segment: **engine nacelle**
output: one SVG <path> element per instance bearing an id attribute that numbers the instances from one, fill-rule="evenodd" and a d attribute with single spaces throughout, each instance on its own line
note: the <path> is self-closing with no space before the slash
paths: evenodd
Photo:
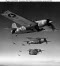
<path id="1" fill-rule="evenodd" d="M 44 19 L 42 20 L 34 21 L 39 24 L 38 25 L 39 27 L 48 26 L 48 24 L 52 23 L 53 22 L 49 19 Z"/>
<path id="2" fill-rule="evenodd" d="M 44 20 L 34 21 L 39 24 L 38 25 L 38 26 L 42 26 L 46 24 L 47 20 L 45 18 Z"/>

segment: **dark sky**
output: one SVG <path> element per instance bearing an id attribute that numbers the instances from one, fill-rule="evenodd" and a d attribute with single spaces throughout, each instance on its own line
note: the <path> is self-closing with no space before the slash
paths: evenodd
<path id="1" fill-rule="evenodd" d="M 54 22 L 55 24 L 56 20 L 58 23 L 59 21 L 60 14 L 59 16 L 60 12 L 60 3 L 51 3 L 49 2 L 50 3 L 45 2 L 47 3 L 42 2 L 40 3 L 41 2 L 35 3 L 37 2 L 30 3 L 32 2 L 26 3 L 27 2 L 22 3 L 24 2 L 19 3 L 21 2 L 15 3 L 17 2 L 13 3 L 15 2 L 10 3 L 12 2 L 6 3 L 8 2 L 4 3 L 0 3 L 0 13 L 5 12 L 3 11 L 9 10 L 15 13 L 28 19 L 34 21 L 34 20 L 38 20 L 47 18 L 51 18 Z M 52 15 L 53 15 L 53 16 L 52 17 Z M 2 18 L 2 17 L 1 16 L 1 18 Z"/>
<path id="2" fill-rule="evenodd" d="M 11 23 L 14 22 L 0 15 L 0 58 L 1 58 L 0 62 L 3 63 L 8 63 L 6 62 L 14 64 L 20 64 L 21 61 L 22 66 L 24 61 L 24 64 L 31 64 L 29 63 L 36 64 L 34 63 L 39 64 L 41 63 L 39 62 L 43 63 L 42 62 L 46 63 L 45 62 L 48 64 L 50 63 L 53 64 L 51 63 L 55 64 L 54 63 L 56 64 L 56 62 L 60 62 L 60 31 L 56 31 L 54 32 L 52 31 L 48 32 L 44 31 L 46 32 L 41 32 L 37 33 L 36 31 L 36 33 L 28 34 L 22 34 L 18 35 L 17 39 L 14 35 L 13 38 L 12 40 L 12 38 L 10 30 L 2 29 L 6 27 L 11 27 Z M 54 26 L 59 29 L 60 29 L 60 3 L 56 3 L 48 2 L 50 3 L 44 2 L 46 3 L 42 2 L 33 2 L 35 3 L 31 2 L 27 2 L 29 3 L 25 2 L 24 3 L 22 2 L 17 2 L 19 3 L 15 2 L 16 3 L 12 2 L 13 3 L 9 2 L 5 2 L 5 3 L 0 2 L 0 14 L 7 10 L 9 10 L 21 16 L 33 21 L 44 19 L 49 18 L 53 21 Z M 23 47 L 22 45 L 21 47 L 21 43 L 23 43 L 23 41 L 27 40 L 26 38 L 27 36 L 34 37 L 47 37 L 47 40 L 52 41 L 46 45 L 44 42 L 42 45 L 27 45 Z M 30 48 L 38 48 L 46 50 L 42 53 L 39 53 L 39 54 L 35 56 L 31 56 L 29 55 L 27 50 Z M 20 52 L 21 56 L 18 56 L 19 50 L 20 50 L 24 51 L 21 53 Z M 12 41 L 15 41 L 16 43 L 16 45 L 13 45 Z"/>

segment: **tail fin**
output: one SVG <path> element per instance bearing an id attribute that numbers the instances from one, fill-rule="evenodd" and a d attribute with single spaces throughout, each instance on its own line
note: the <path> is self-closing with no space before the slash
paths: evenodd
<path id="1" fill-rule="evenodd" d="M 17 27 L 16 23 L 12 23 L 12 28 L 17 28 Z"/>

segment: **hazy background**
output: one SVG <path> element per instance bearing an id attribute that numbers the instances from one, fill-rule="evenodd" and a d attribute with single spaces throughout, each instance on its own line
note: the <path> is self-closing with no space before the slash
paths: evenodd
<path id="1" fill-rule="evenodd" d="M 9 28 L 9 30 L 7 29 L 3 29 L 8 27 L 10 28 L 12 23 L 14 22 L 0 15 L 0 64 L 5 64 L 3 65 L 8 64 L 13 64 L 18 65 L 16 64 L 21 65 L 39 65 L 37 66 L 42 65 L 59 65 L 60 63 L 60 31 L 56 31 L 54 32 L 52 31 L 48 32 L 44 31 L 46 32 L 41 31 L 43 32 L 39 32 L 37 33 L 38 32 L 27 34 L 21 34 L 17 36 L 19 37 L 15 37 L 15 35 L 13 35 L 13 39 L 12 40 L 12 36 Z M 53 2 L 49 3 L 45 2 L 46 3 L 41 2 L 37 3 L 38 2 L 32 3 L 33 2 L 25 3 L 27 2 L 22 3 L 24 2 L 16 3 L 17 2 L 13 3 L 15 2 L 10 3 L 12 2 L 6 2 L 4 3 L 0 2 L 0 14 L 7 10 L 9 10 L 17 14 L 30 20 L 33 21 L 44 19 L 49 18 L 53 21 L 54 26 L 59 29 L 60 29 L 60 3 L 51 3 Z M 48 39 L 46 40 L 52 41 L 46 45 L 44 42 L 42 45 L 30 45 L 30 46 L 25 43 L 26 46 L 22 46 L 22 43 L 24 43 L 23 41 L 27 40 L 26 37 L 45 37 Z M 44 50 L 46 50 L 41 53 L 38 53 L 40 54 L 33 56 L 35 55 L 29 55 L 29 52 L 27 50 L 31 48 L 39 48 Z M 16 42 L 16 45 L 13 44 L 13 42 Z M 22 52 L 19 52 L 19 50 L 22 50 Z M 19 53 L 21 56 L 18 56 Z"/>

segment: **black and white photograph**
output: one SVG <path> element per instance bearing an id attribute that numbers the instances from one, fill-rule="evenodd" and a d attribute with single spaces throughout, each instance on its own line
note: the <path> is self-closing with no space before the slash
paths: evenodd
<path id="1" fill-rule="evenodd" d="M 0 66 L 60 66 L 60 2 L 0 2 Z"/>

